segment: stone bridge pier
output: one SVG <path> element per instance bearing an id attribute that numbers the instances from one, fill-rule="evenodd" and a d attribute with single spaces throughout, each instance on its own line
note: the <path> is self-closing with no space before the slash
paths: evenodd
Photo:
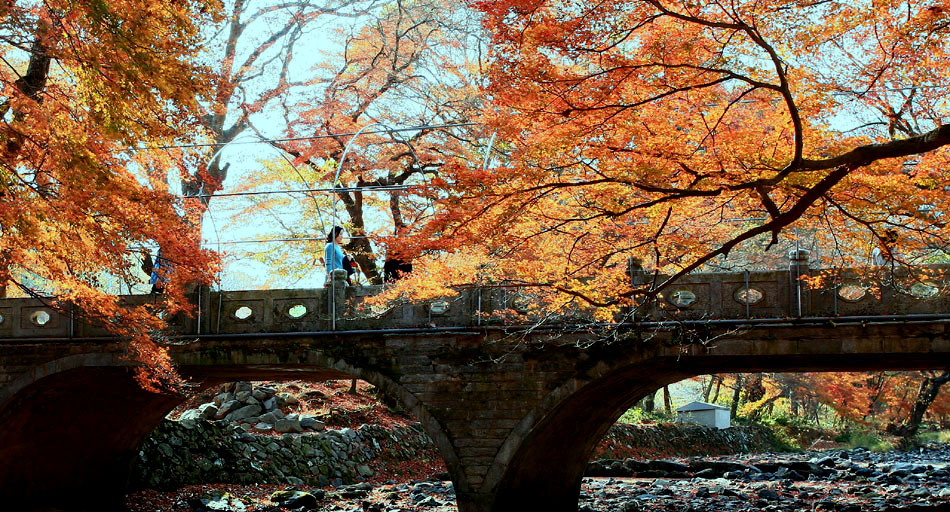
<path id="1" fill-rule="evenodd" d="M 440 450 L 454 483 L 460 512 L 492 512 L 514 510 L 576 511 L 583 470 L 594 447 L 611 424 L 638 399 L 662 385 L 693 375 L 715 372 L 898 369 L 950 367 L 950 346 L 943 322 L 837 323 L 833 326 L 790 322 L 703 330 L 704 339 L 717 338 L 709 345 L 680 343 L 691 335 L 683 329 L 632 331 L 610 342 L 592 335 L 555 332 L 511 336 L 502 329 L 428 329 L 384 334 L 365 332 L 277 335 L 207 335 L 171 347 L 182 372 L 204 387 L 232 380 L 362 378 L 400 401 L 421 422 Z M 3 387 L 0 396 L 0 498 L 25 510 L 39 503 L 63 504 L 67 510 L 103 510 L 122 501 L 131 460 L 143 439 L 182 397 L 146 393 L 135 386 L 117 343 L 94 341 L 65 344 L 50 342 L 5 347 L 0 365 L 9 369 L 15 352 L 17 361 L 32 360 L 32 365 Z"/>

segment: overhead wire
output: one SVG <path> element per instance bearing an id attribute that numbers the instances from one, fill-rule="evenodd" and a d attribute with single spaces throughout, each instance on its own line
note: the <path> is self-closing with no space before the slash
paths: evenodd
<path id="1" fill-rule="evenodd" d="M 209 198 L 214 198 L 244 196 L 279 194 L 305 193 L 303 194 L 319 193 L 361 192 L 370 191 L 386 191 L 405 190 L 418 186 L 416 185 L 386 185 L 384 186 L 337 187 L 335 188 L 327 187 L 319 188 L 294 189 L 263 191 L 252 191 L 221 193 L 207 194 L 200 194 L 196 197 Z"/>
<path id="2" fill-rule="evenodd" d="M 141 146 L 130 148 L 130 150 L 136 151 L 157 149 L 157 150 L 180 149 L 211 147 L 222 147 L 226 145 L 239 145 L 264 143 L 271 144 L 278 142 L 288 142 L 352 136 L 359 132 L 342 132 L 337 133 L 295 137 L 277 138 L 266 139 L 262 138 L 258 140 L 245 141 L 218 142 Z M 362 134 L 377 133 L 392 133 L 408 131 L 430 130 L 478 125 L 480 123 L 470 122 L 452 123 L 425 125 L 401 128 L 385 128 L 363 131 Z"/>

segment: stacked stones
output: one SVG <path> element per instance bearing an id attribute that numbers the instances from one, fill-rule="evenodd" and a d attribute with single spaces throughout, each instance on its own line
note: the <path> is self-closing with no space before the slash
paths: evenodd
<path id="1" fill-rule="evenodd" d="M 203 404 L 182 414 L 180 420 L 223 420 L 227 422 L 241 424 L 248 428 L 263 432 L 274 431 L 282 433 L 299 433 L 305 431 L 321 431 L 325 429 L 325 424 L 312 416 L 291 414 L 285 416 L 279 407 L 297 404 L 297 398 L 289 393 L 278 393 L 275 388 L 268 386 L 253 387 L 247 382 L 238 382 L 225 385 L 220 393 L 214 397 L 213 402 Z"/>
<path id="2" fill-rule="evenodd" d="M 350 483 L 373 476 L 371 465 L 381 469 L 393 462 L 437 457 L 433 443 L 418 424 L 390 429 L 366 424 L 357 429 L 330 430 L 320 433 L 298 435 L 286 434 L 279 436 L 253 434 L 243 426 L 221 421 L 186 418 L 179 421 L 165 420 L 143 444 L 134 464 L 132 475 L 133 488 L 174 489 L 184 485 L 221 482 L 238 483 L 281 483 L 320 486 Z"/>

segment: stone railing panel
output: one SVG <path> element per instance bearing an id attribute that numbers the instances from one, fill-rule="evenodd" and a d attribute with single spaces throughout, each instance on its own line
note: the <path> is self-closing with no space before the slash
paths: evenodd
<path id="1" fill-rule="evenodd" d="M 395 329 L 513 325 L 538 322 L 583 323 L 591 320 L 589 311 L 567 312 L 543 317 L 537 312 L 541 299 L 537 289 L 500 286 L 462 289 L 457 296 L 418 303 L 365 307 L 363 301 L 383 290 L 381 286 L 338 288 L 334 295 L 326 289 L 265 290 L 213 292 L 203 291 L 194 298 L 199 311 L 193 316 L 179 314 L 169 320 L 169 334 L 230 334 Z M 821 286 L 812 290 L 805 281 L 796 281 L 797 272 L 809 273 L 807 267 L 796 267 L 795 272 L 783 271 L 691 274 L 668 286 L 656 297 L 641 304 L 631 318 L 628 310 L 616 316 L 616 321 L 696 321 L 724 319 L 939 314 L 950 313 L 950 278 L 943 278 L 950 265 L 924 267 L 933 277 L 913 277 L 906 270 L 892 271 L 888 269 L 839 270 Z M 60 311 L 38 299 L 1 299 L 0 304 L 0 338 L 57 338 L 110 336 L 109 331 L 97 323 L 70 316 L 68 305 Z M 159 303 L 160 295 L 123 296 L 122 300 L 130 304 Z M 331 320 L 331 304 L 335 304 L 336 320 Z M 656 283 L 662 283 L 667 276 L 657 276 Z"/>

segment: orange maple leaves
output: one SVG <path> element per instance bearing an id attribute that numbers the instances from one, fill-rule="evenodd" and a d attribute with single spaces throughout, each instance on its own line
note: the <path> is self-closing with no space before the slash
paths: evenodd
<path id="1" fill-rule="evenodd" d="M 154 167 L 161 159 L 129 153 L 144 141 L 167 140 L 196 126 L 198 98 L 209 89 L 210 77 L 196 61 L 201 24 L 217 19 L 217 1 L 165 4 L 136 0 L 119 0 L 112 2 L 55 2 L 9 4 L 0 23 L 4 43 L 0 47 L 5 64 L 0 70 L 0 110 L 4 115 L 0 130 L 0 232 L 0 275 L 6 288 L 33 295 L 58 297 L 59 305 L 74 304 L 91 321 L 95 321 L 130 339 L 130 354 L 138 364 L 142 383 L 176 384 L 168 355 L 151 341 L 151 333 L 163 325 L 156 311 L 125 306 L 116 298 L 116 288 L 106 289 L 107 282 L 134 283 L 142 280 L 138 253 L 160 246 L 164 255 L 176 264 L 176 283 L 169 288 L 168 309 L 185 308 L 185 286 L 209 280 L 216 267 L 216 256 L 200 249 L 198 235 L 185 218 L 190 207 L 172 195 Z"/>
<path id="2" fill-rule="evenodd" d="M 549 286 L 593 304 L 624 305 L 635 291 L 619 279 L 630 255 L 661 272 L 679 276 L 751 247 L 761 239 L 796 246 L 793 238 L 808 232 L 816 244 L 813 265 L 860 265 L 888 228 L 901 231 L 899 252 L 907 264 L 940 257 L 950 234 L 940 217 L 950 208 L 943 187 L 950 186 L 946 86 L 950 84 L 946 14 L 927 2 L 887 1 L 871 12 L 839 1 L 834 8 L 783 1 L 696 4 L 688 1 L 599 2 L 590 5 L 552 0 L 477 2 L 493 40 L 487 119 L 505 145 L 505 161 L 486 174 L 473 163 L 448 169 L 445 181 L 456 186 L 425 235 L 439 240 L 419 242 L 416 247 L 461 251 L 506 261 L 495 267 L 494 279 Z M 898 11 L 915 23 L 895 22 Z"/>

